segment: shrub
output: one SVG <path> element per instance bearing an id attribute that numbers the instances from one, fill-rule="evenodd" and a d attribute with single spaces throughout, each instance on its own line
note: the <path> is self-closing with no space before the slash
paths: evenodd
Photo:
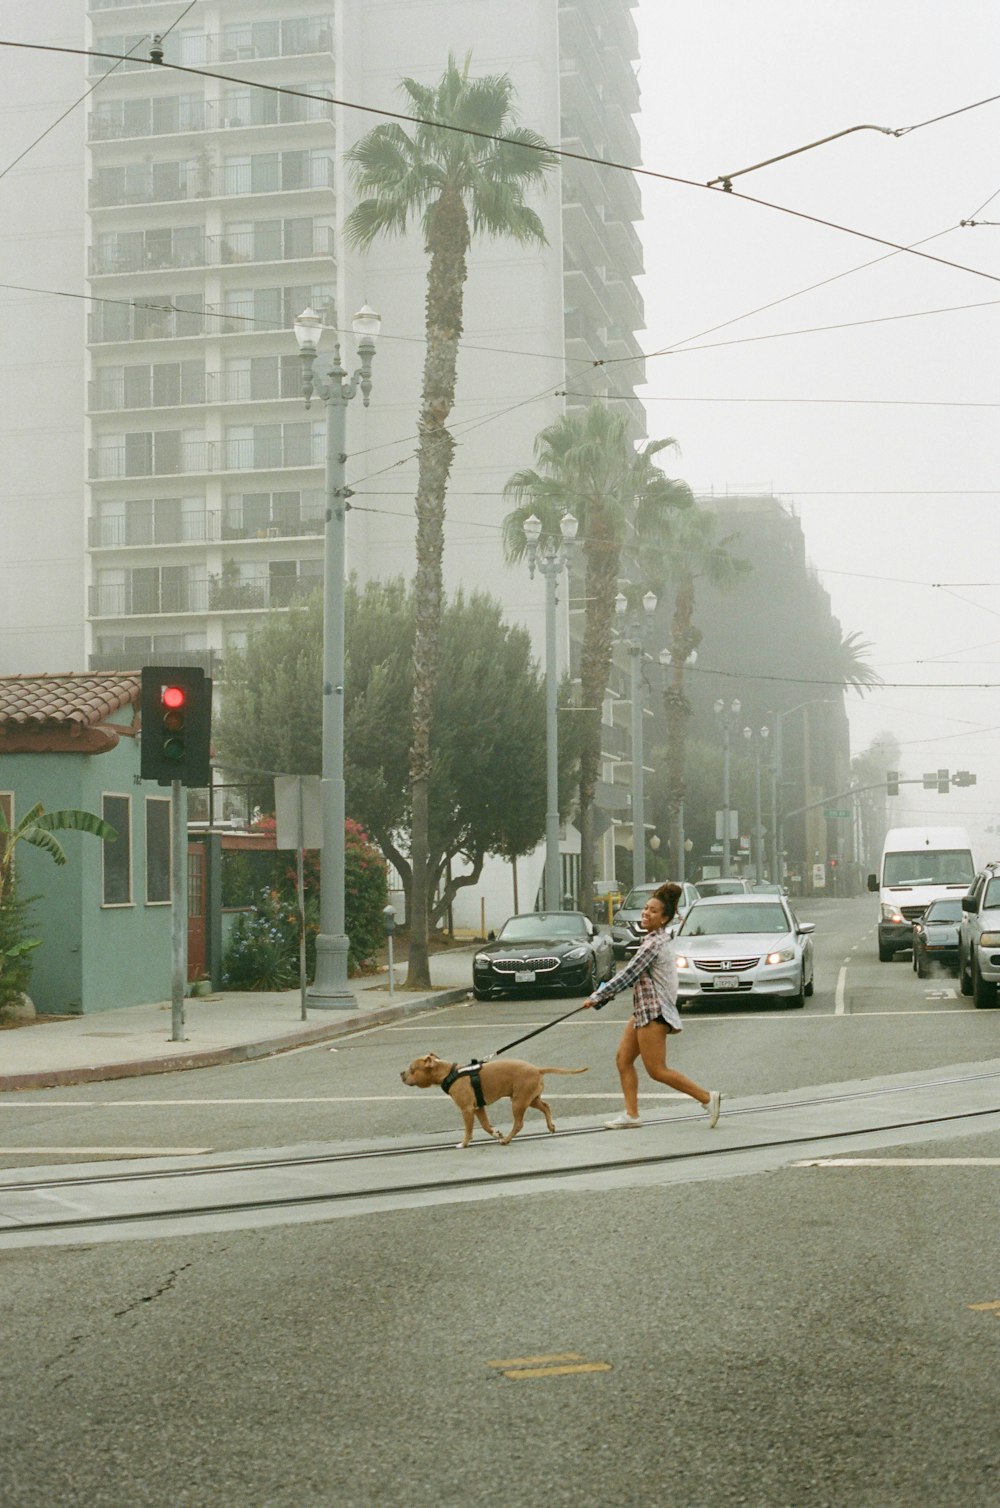
<path id="1" fill-rule="evenodd" d="M 12 888 L 8 888 L 0 908 L 0 1009 L 15 1002 L 21 994 L 27 993 L 32 971 L 32 952 L 41 940 L 25 938 L 29 902 L 18 898 Z"/>
<path id="2" fill-rule="evenodd" d="M 266 889 L 261 892 L 254 912 L 241 915 L 236 921 L 223 962 L 223 986 L 233 990 L 270 991 L 286 990 L 294 986 L 298 972 L 297 915 L 289 910 L 275 891 Z"/>

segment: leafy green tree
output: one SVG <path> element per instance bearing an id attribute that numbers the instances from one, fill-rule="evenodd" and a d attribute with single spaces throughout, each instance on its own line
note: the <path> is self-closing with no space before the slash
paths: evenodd
<path id="1" fill-rule="evenodd" d="M 455 445 L 447 424 L 454 400 L 469 247 L 474 234 L 511 239 L 522 244 L 546 242 L 541 220 L 524 197 L 557 161 L 538 134 L 514 124 L 512 82 L 506 74 L 470 78 L 470 56 L 461 67 L 451 55 L 444 74 L 434 87 L 406 77 L 401 86 L 413 114 L 422 119 L 409 133 L 395 121 L 378 125 L 347 153 L 354 186 L 362 197 L 345 222 L 347 240 L 365 249 L 382 235 L 401 235 L 418 215 L 429 260 L 425 309 L 426 346 L 419 420 L 412 737 L 409 758 L 412 887 L 408 986 L 430 985 L 427 942 L 428 900 L 433 891 L 434 866 L 430 846 L 433 716 L 441 656 L 445 498 Z"/>
<path id="2" fill-rule="evenodd" d="M 499 604 L 485 595 L 458 595 L 444 607 L 441 650 L 450 674 L 440 679 L 435 697 L 429 839 L 433 895 L 432 920 L 439 921 L 462 887 L 477 883 L 488 853 L 511 858 L 533 851 L 545 831 L 545 689 L 524 630 L 504 624 Z M 345 776 L 348 806 L 400 873 L 409 905 L 412 877 L 408 772 L 416 595 L 400 581 L 348 584 L 345 602 Z M 227 661 L 227 701 L 216 726 L 220 757 L 227 766 L 318 774 L 321 761 L 319 718 L 295 720 L 297 697 L 314 709 L 320 702 L 322 611 L 316 603 L 272 619 Z M 560 739 L 561 809 L 568 810 L 575 761 L 574 717 Z M 293 671 L 304 663 L 313 665 L 313 685 L 304 684 Z"/>
<path id="3" fill-rule="evenodd" d="M 581 834 L 580 904 L 589 911 L 593 892 L 594 840 L 593 807 L 601 759 L 601 713 L 611 666 L 615 602 L 628 530 L 640 541 L 656 537 L 665 526 L 664 519 L 692 506 L 692 498 L 686 484 L 671 480 L 653 461 L 658 453 L 676 444 L 672 439 L 653 441 L 636 450 L 630 437 L 629 419 L 594 402 L 586 412 L 567 414 L 540 432 L 535 441 L 536 467 L 517 471 L 506 483 L 505 495 L 518 505 L 504 520 L 504 548 L 508 560 L 519 560 L 525 553 L 524 521 L 533 513 L 543 522 L 542 539 L 559 537 L 559 518 L 568 511 L 577 516 L 584 563 L 585 620 L 580 662 L 578 826 Z"/>

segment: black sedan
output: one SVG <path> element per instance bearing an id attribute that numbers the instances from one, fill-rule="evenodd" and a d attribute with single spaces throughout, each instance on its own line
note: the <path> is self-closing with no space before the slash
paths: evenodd
<path id="1" fill-rule="evenodd" d="M 959 927 L 962 915 L 961 898 L 939 898 L 931 902 L 921 918 L 914 924 L 912 958 L 914 971 L 920 979 L 928 978 L 933 963 L 941 963 L 957 969 L 958 959 Z"/>
<path id="2" fill-rule="evenodd" d="M 615 972 L 612 938 L 598 932 L 591 919 L 579 911 L 521 913 L 507 920 L 497 937 L 476 953 L 473 963 L 473 996 L 481 1001 L 501 994 L 565 992 L 585 996 Z"/>

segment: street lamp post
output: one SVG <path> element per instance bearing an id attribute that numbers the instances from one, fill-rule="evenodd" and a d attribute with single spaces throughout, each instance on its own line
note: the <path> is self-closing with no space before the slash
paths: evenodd
<path id="1" fill-rule="evenodd" d="M 348 940 L 345 923 L 344 645 L 344 595 L 346 516 L 351 494 L 345 482 L 346 404 L 361 390 L 363 404 L 368 407 L 372 385 L 371 368 L 381 318 L 366 305 L 354 318 L 353 329 L 358 339 L 359 367 L 350 378 L 341 363 L 339 340 L 335 343 L 325 377 L 316 372 L 317 350 L 322 329 L 322 319 L 309 307 L 296 319 L 294 328 L 303 364 L 303 390 L 307 409 L 314 394 L 325 402 L 327 430 L 325 488 L 322 749 L 322 776 L 321 785 L 323 852 L 319 934 L 317 938 L 315 979 L 307 993 L 307 1003 L 317 1009 L 356 1009 L 357 1003 L 348 983 Z"/>
<path id="2" fill-rule="evenodd" d="M 765 725 L 760 728 L 755 739 L 753 730 L 749 727 L 744 727 L 743 736 L 753 748 L 755 764 L 755 819 L 753 845 L 753 860 L 756 880 L 762 883 L 764 879 L 764 862 L 761 802 L 761 750 L 769 736 L 769 728 Z"/>
<path id="3" fill-rule="evenodd" d="M 772 782 L 774 813 L 773 829 L 774 833 L 774 860 L 773 879 L 780 884 L 784 881 L 783 754 L 783 723 L 786 718 L 801 710 L 818 705 L 833 705 L 829 698 L 816 698 L 801 702 L 786 710 L 775 714 L 774 759 L 772 773 Z"/>
<path id="4" fill-rule="evenodd" d="M 724 700 L 720 699 L 714 703 L 714 710 L 721 725 L 723 736 L 723 834 L 722 877 L 729 877 L 730 873 L 730 738 L 733 721 L 739 714 L 741 707 L 740 699 L 734 699 L 727 710 Z"/>
<path id="5" fill-rule="evenodd" d="M 560 541 L 549 536 L 540 550 L 542 522 L 532 514 L 523 524 L 527 544 L 529 573 L 533 579 L 536 569 L 542 573 L 546 584 L 546 613 L 545 617 L 546 661 L 546 843 L 543 904 L 548 911 L 561 909 L 559 834 L 558 733 L 558 693 L 556 629 L 557 586 L 563 571 L 568 569 L 570 556 L 578 528 L 578 520 L 568 512 L 560 520 Z"/>
<path id="6" fill-rule="evenodd" d="M 615 598 L 615 609 L 622 631 L 622 641 L 629 655 L 630 672 L 632 768 L 631 805 L 633 843 L 633 886 L 645 884 L 645 853 L 646 847 L 644 809 L 644 708 L 641 690 L 641 676 L 646 628 L 657 606 L 657 596 L 651 591 L 642 596 L 642 605 L 646 620 L 641 620 L 636 612 L 626 631 L 624 621 L 628 606 L 627 598 L 621 593 Z"/>

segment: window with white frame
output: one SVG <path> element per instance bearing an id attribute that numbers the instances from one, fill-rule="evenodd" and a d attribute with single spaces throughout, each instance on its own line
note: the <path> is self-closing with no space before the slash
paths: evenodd
<path id="1" fill-rule="evenodd" d="M 116 841 L 102 841 L 102 905 L 107 906 L 132 905 L 131 844 L 131 798 L 127 795 L 105 793 L 102 798 L 102 816 L 114 829 L 117 835 Z"/>

